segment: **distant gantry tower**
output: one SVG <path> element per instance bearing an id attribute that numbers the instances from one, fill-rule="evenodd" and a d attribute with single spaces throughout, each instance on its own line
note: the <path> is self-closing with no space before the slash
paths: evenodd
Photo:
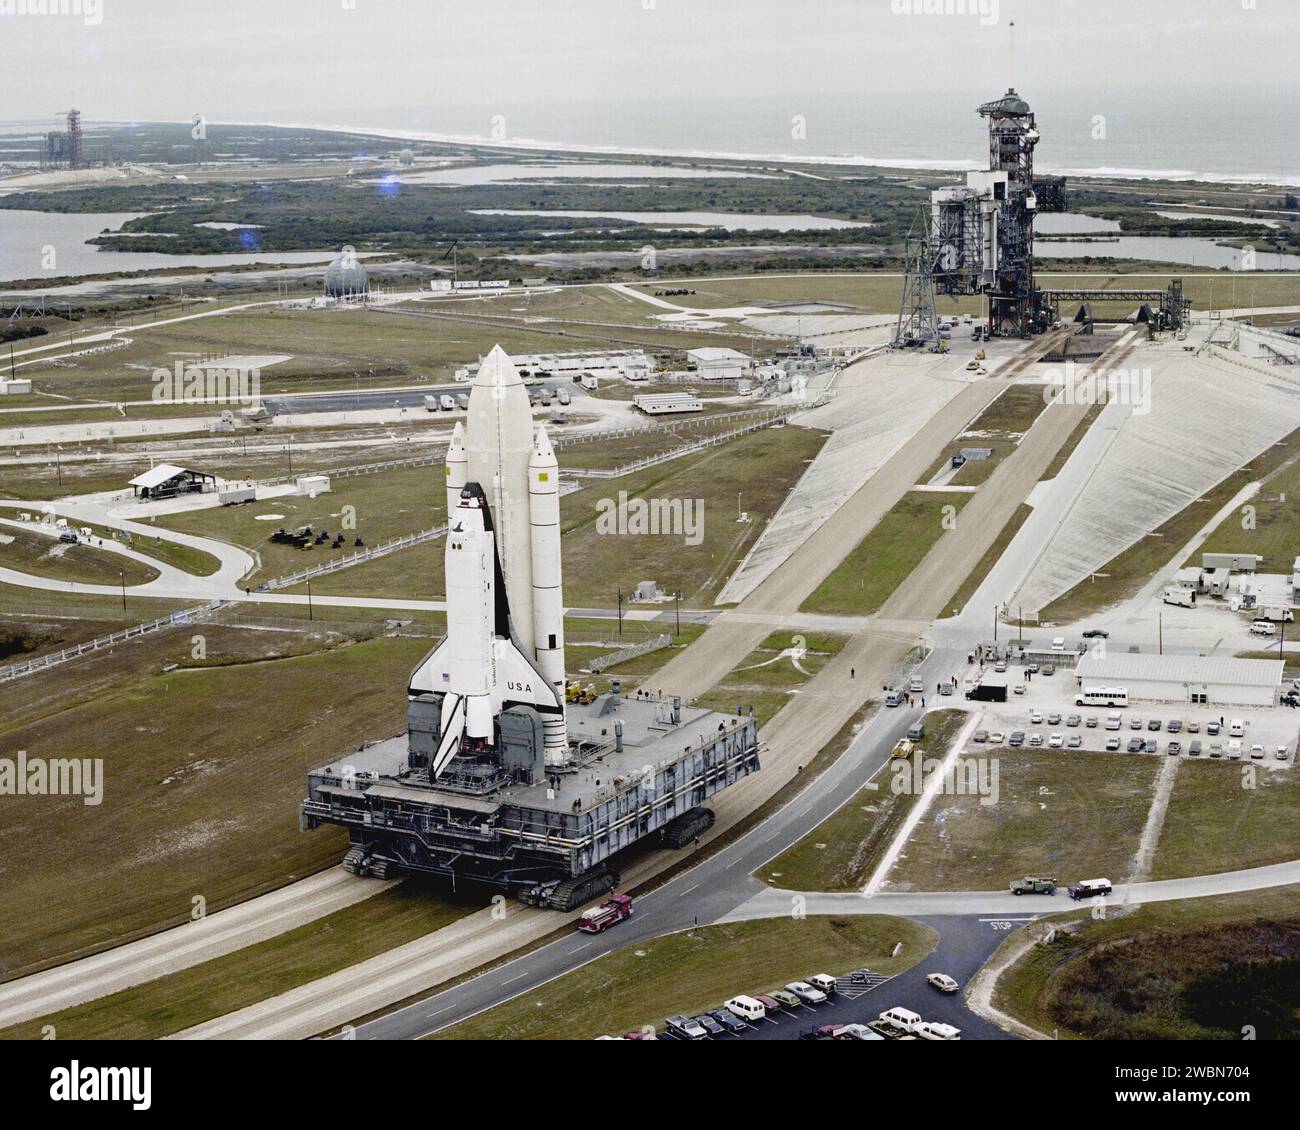
<path id="1" fill-rule="evenodd" d="M 1034 217 L 1040 212 L 1065 210 L 1064 178 L 1055 177 L 1034 178 L 1033 156 L 1039 137 L 1033 113 L 1026 101 L 1011 87 L 1003 96 L 980 106 L 977 113 L 988 120 L 988 170 L 967 173 L 966 183 L 932 191 L 925 257 L 909 254 L 903 304 L 895 345 L 915 344 L 915 300 L 909 313 L 909 297 L 918 291 L 914 277 L 926 273 L 935 292 L 954 295 L 987 294 L 989 304 L 988 333 L 1025 338 L 1050 326 L 1052 314 L 1035 283 L 1033 261 Z"/>

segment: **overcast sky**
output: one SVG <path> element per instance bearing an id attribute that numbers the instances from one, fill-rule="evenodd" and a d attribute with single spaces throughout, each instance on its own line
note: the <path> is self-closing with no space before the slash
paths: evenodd
<path id="1" fill-rule="evenodd" d="M 147 0 L 99 0 L 101 22 L 91 26 L 80 16 L 21 14 L 26 0 L 0 0 L 0 41 L 6 47 L 0 77 L 0 115 L 6 120 L 41 119 L 74 104 L 90 119 L 185 120 L 200 112 L 212 120 L 293 120 L 313 123 L 368 122 L 388 108 L 643 98 L 666 93 L 682 97 L 845 94 L 903 88 L 922 98 L 942 99 L 944 90 L 1003 88 L 1008 74 L 1008 23 L 1016 22 L 1016 86 L 1029 92 L 1104 86 L 1190 87 L 1296 83 L 1293 52 L 1300 39 L 1300 2 L 1278 0 L 964 0 L 968 8 L 996 6 L 996 23 L 978 15 L 896 14 L 909 0 Z"/>

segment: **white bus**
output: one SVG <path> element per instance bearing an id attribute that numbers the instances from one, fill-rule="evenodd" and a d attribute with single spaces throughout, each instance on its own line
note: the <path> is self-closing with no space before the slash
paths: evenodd
<path id="1" fill-rule="evenodd" d="M 1095 687 L 1084 687 L 1074 700 L 1077 706 L 1087 706 L 1127 707 L 1129 703 L 1127 690 L 1123 688 Z"/>

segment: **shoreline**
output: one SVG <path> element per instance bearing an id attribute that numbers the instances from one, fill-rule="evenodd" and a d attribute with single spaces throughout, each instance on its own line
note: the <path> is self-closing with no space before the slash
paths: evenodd
<path id="1" fill-rule="evenodd" d="M 272 121 L 225 121 L 214 124 L 245 127 L 308 130 L 380 138 L 397 141 L 416 141 L 497 149 L 509 152 L 561 153 L 578 156 L 610 158 L 620 156 L 811 166 L 830 166 L 894 172 L 929 172 L 958 173 L 982 168 L 979 160 L 907 159 L 826 154 L 803 155 L 734 151 L 714 151 L 631 146 L 600 145 L 525 138 L 498 140 L 489 137 L 429 131 Z M 1174 181 L 1233 187 L 1258 186 L 1285 189 L 1300 188 L 1300 174 L 1283 180 L 1254 174 L 1217 174 L 1184 170 L 1059 166 L 1039 163 L 1038 172 L 1092 180 Z"/>

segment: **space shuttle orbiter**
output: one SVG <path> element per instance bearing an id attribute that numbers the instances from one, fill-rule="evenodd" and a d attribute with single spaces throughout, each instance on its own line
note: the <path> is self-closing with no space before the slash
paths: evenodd
<path id="1" fill-rule="evenodd" d="M 526 389 L 510 360 L 498 346 L 483 362 L 471 393 L 468 431 L 456 426 L 446 459 L 448 529 L 445 558 L 447 637 L 411 674 L 409 694 L 442 694 L 440 733 L 429 773 L 435 780 L 458 752 L 485 752 L 496 746 L 497 717 L 512 706 L 529 706 L 541 716 L 547 766 L 563 764 L 569 758 L 564 706 L 565 675 L 557 460 L 544 428 L 534 431 Z"/>

